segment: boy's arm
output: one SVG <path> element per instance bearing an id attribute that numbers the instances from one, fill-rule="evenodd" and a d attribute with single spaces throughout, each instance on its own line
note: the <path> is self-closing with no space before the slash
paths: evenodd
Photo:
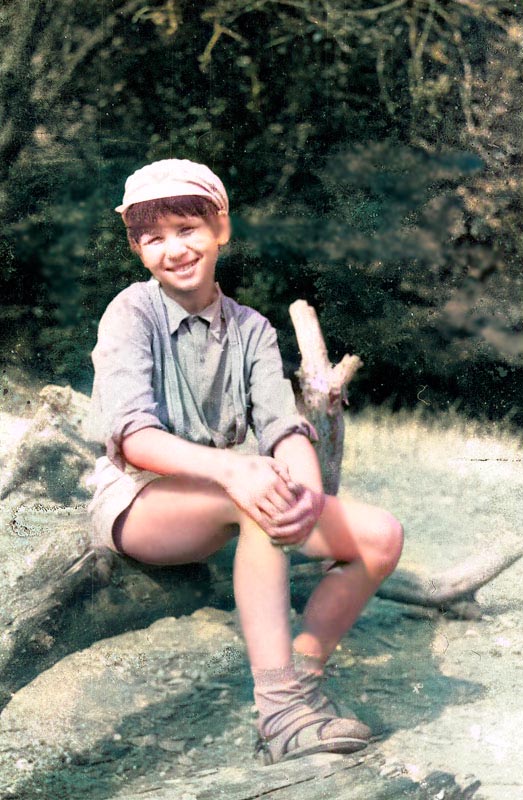
<path id="1" fill-rule="evenodd" d="M 250 422 L 258 441 L 259 451 L 262 455 L 273 455 L 275 444 L 294 433 L 299 433 L 314 440 L 317 438 L 315 430 L 304 417 L 297 413 L 294 395 L 290 381 L 284 378 L 282 363 L 275 330 L 266 320 L 258 315 L 255 328 L 256 334 L 252 336 L 247 345 L 247 355 L 250 367 L 249 379 L 247 388 L 250 401 Z"/>
<path id="2" fill-rule="evenodd" d="M 153 387 L 153 355 L 151 323 L 140 307 L 140 284 L 135 284 L 122 292 L 109 304 L 99 323 L 97 342 L 92 354 L 95 372 L 91 402 L 89 434 L 92 438 L 105 446 L 108 458 L 121 470 L 125 470 L 125 462 L 121 448 L 123 437 L 141 429 L 152 428 L 167 431 L 166 425 L 161 421 Z"/>
<path id="3" fill-rule="evenodd" d="M 233 452 L 196 444 L 157 428 L 145 428 L 131 434 L 123 439 L 122 450 L 125 460 L 137 467 L 153 471 L 161 475 L 185 477 L 220 486 L 235 504 L 259 524 L 270 537 L 284 536 L 286 544 L 294 544 L 301 540 L 299 534 L 293 530 L 283 531 L 274 527 L 270 518 L 276 510 L 281 514 L 295 505 L 295 495 L 291 489 L 292 484 L 288 470 L 283 461 L 268 457 L 241 455 Z"/>
<path id="4" fill-rule="evenodd" d="M 290 382 L 284 378 L 281 358 L 274 329 L 264 320 L 252 359 L 249 388 L 252 406 L 251 410 L 253 426 L 259 443 L 260 452 L 273 455 L 276 460 L 288 467 L 292 481 L 297 484 L 296 498 L 292 508 L 282 511 L 273 511 L 269 521 L 276 531 L 275 540 L 281 537 L 283 545 L 286 536 L 300 537 L 305 540 L 314 526 L 323 508 L 324 496 L 319 465 L 316 454 L 310 440 L 317 438 L 314 428 L 302 417 L 298 415 Z"/>
<path id="5" fill-rule="evenodd" d="M 272 522 L 277 532 L 274 538 L 278 539 L 278 532 L 284 533 L 292 529 L 302 543 L 309 536 L 322 512 L 325 502 L 320 466 L 315 450 L 307 437 L 300 434 L 291 434 L 278 442 L 274 448 L 274 458 L 287 467 L 291 478 L 298 486 L 297 498 L 293 507 L 274 516 Z"/>

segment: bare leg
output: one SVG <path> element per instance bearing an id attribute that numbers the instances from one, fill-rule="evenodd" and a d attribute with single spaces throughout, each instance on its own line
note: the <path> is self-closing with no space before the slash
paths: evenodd
<path id="1" fill-rule="evenodd" d="M 290 601 L 287 557 L 281 549 L 272 545 L 267 535 L 249 518 L 245 516 L 241 523 L 241 531 L 234 564 L 234 592 L 252 669 L 274 669 L 292 664 L 291 637 L 289 617 Z"/>
<path id="2" fill-rule="evenodd" d="M 334 497 L 328 497 L 324 510 L 316 527 L 302 550 L 305 554 L 312 557 L 347 562 L 344 566 L 327 574 L 310 597 L 304 613 L 303 630 L 295 639 L 294 648 L 298 652 L 313 656 L 322 664 L 326 661 L 344 634 L 351 628 L 365 605 L 381 583 L 394 569 L 400 557 L 403 539 L 401 525 L 392 515 L 382 509 L 353 501 L 344 502 Z"/>
<path id="3" fill-rule="evenodd" d="M 255 700 L 260 713 L 258 724 L 260 732 L 271 740 L 267 745 L 271 760 L 278 760 L 290 751 L 303 754 L 321 749 L 337 752 L 351 752 L 365 746 L 368 739 L 368 728 L 355 720 L 334 719 L 330 714 L 316 714 L 306 703 L 292 664 L 291 639 L 289 617 L 289 591 L 287 557 L 250 518 L 240 511 L 221 489 L 189 479 L 161 478 L 145 487 L 128 510 L 118 520 L 114 530 L 115 541 L 121 550 L 132 557 L 149 563 L 178 564 L 205 558 L 224 544 L 232 536 L 231 525 L 237 523 L 241 527 L 234 567 L 234 587 L 236 601 L 255 683 Z M 310 621 L 312 637 L 319 620 L 313 612 Z"/>
<path id="4" fill-rule="evenodd" d="M 289 618 L 289 591 L 287 558 L 280 548 L 273 546 L 265 533 L 248 516 L 241 512 L 222 490 L 207 483 L 191 479 L 161 478 L 147 485 L 137 497 L 132 505 L 117 521 L 114 532 L 115 543 L 124 553 L 140 561 L 157 564 L 180 564 L 202 560 L 221 548 L 234 534 L 234 524 L 240 524 L 240 534 L 234 566 L 234 583 L 235 597 L 251 664 L 255 669 L 271 669 L 290 666 L 292 660 Z"/>

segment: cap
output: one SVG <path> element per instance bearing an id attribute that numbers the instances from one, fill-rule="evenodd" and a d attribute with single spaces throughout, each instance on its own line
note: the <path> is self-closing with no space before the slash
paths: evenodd
<path id="1" fill-rule="evenodd" d="M 193 162 L 187 159 L 166 159 L 152 163 L 137 170 L 127 178 L 122 203 L 114 209 L 119 213 L 123 213 L 132 204 L 145 201 L 170 197 L 193 195 L 205 197 L 213 203 L 221 213 L 228 213 L 229 209 L 228 197 L 223 183 L 207 166 Z"/>

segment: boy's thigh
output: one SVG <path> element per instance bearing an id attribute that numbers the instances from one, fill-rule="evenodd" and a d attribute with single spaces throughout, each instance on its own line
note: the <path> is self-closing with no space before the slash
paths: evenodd
<path id="1" fill-rule="evenodd" d="M 236 535 L 239 518 L 239 510 L 222 489 L 206 482 L 188 478 L 165 477 L 152 481 L 138 494 L 131 505 L 122 513 L 113 526 L 113 537 L 117 550 L 140 561 L 153 564 L 180 564 L 203 560 L 224 545 Z"/>
<path id="2" fill-rule="evenodd" d="M 313 558 L 341 560 L 349 562 L 366 556 L 389 545 L 390 539 L 395 536 L 396 527 L 401 528 L 393 516 L 382 508 L 351 499 L 346 500 L 333 496 L 327 496 L 325 506 L 316 526 L 302 549 L 303 554 Z"/>

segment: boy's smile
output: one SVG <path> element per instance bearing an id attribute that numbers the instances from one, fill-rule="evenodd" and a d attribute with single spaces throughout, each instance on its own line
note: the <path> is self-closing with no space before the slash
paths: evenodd
<path id="1" fill-rule="evenodd" d="M 215 268 L 220 246 L 226 244 L 230 237 L 229 221 L 228 217 L 218 216 L 214 225 L 201 217 L 170 215 L 161 219 L 147 232 L 140 237 L 137 247 L 137 251 L 144 265 L 159 282 L 166 294 L 191 313 L 197 313 L 212 302 L 215 292 Z"/>

